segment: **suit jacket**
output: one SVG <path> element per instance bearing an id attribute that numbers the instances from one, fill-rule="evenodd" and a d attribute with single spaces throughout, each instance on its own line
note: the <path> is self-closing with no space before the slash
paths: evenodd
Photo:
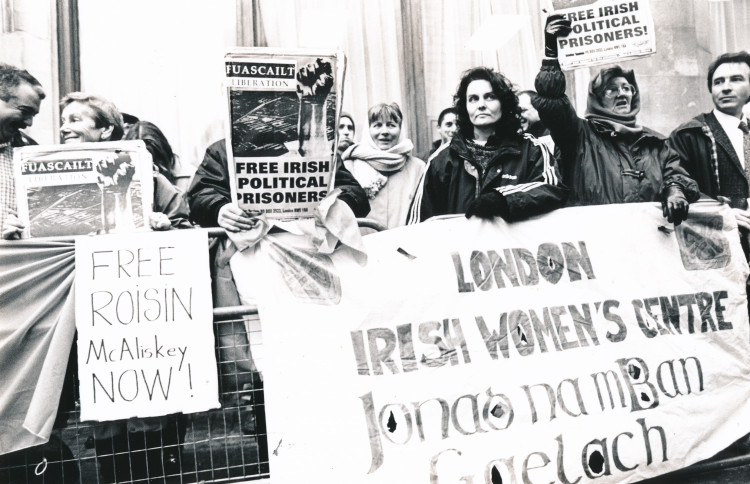
<path id="1" fill-rule="evenodd" d="M 747 199 L 750 194 L 748 183 L 744 168 L 727 135 L 714 115 L 711 112 L 699 115 L 675 129 L 670 135 L 669 143 L 680 155 L 682 165 L 698 184 L 701 192 L 710 197 L 724 196 L 730 199 L 730 205 L 734 208 L 747 209 Z"/>

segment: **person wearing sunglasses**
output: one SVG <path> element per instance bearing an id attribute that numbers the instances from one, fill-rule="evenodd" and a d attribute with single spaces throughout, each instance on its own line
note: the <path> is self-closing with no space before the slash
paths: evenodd
<path id="1" fill-rule="evenodd" d="M 664 136 L 637 123 L 637 117 L 641 104 L 640 94 L 634 73 L 617 65 L 604 68 L 594 77 L 589 86 L 586 112 L 584 118 L 579 118 L 565 92 L 565 79 L 557 59 L 557 38 L 567 36 L 571 31 L 571 22 L 560 14 L 548 16 L 545 31 L 545 57 L 535 82 L 539 96 L 532 102 L 561 153 L 559 164 L 563 181 L 569 188 L 568 206 L 647 202 L 657 201 L 662 203 L 663 215 L 677 226 L 687 217 L 689 204 L 699 198 L 698 186 L 680 164 L 679 154 L 669 147 Z"/>

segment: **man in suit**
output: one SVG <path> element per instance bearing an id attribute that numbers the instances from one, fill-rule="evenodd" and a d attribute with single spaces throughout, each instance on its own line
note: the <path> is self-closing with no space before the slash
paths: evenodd
<path id="1" fill-rule="evenodd" d="M 743 51 L 735 53 L 725 53 L 713 61 L 708 69 L 707 82 L 715 108 L 710 112 L 699 115 L 674 130 L 670 136 L 670 144 L 680 155 L 684 167 L 699 186 L 701 192 L 711 197 L 728 203 L 732 208 L 740 230 L 746 236 L 750 231 L 750 212 L 748 206 L 750 171 L 750 137 L 746 118 L 743 114 L 743 109 L 750 99 L 750 53 Z"/>

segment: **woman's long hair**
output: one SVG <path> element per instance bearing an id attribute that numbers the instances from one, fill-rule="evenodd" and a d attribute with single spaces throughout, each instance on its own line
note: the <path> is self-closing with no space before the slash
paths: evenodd
<path id="1" fill-rule="evenodd" d="M 173 172 L 175 165 L 175 157 L 172 149 L 167 139 L 160 129 L 153 123 L 146 121 L 138 121 L 129 128 L 124 137 L 125 140 L 143 140 L 152 156 L 153 162 L 161 174 L 165 176 L 171 183 L 175 184 L 175 176 Z"/>
<path id="2" fill-rule="evenodd" d="M 495 134 L 499 137 L 509 137 L 518 136 L 521 130 L 520 117 L 521 110 L 518 103 L 518 99 L 513 89 L 512 83 L 502 74 L 486 67 L 477 67 L 464 72 L 454 96 L 454 104 L 458 114 L 457 121 L 459 132 L 465 139 L 474 139 L 474 126 L 470 120 L 466 105 L 466 95 L 469 84 L 474 81 L 481 80 L 488 81 L 501 104 L 501 118 L 495 125 Z"/>

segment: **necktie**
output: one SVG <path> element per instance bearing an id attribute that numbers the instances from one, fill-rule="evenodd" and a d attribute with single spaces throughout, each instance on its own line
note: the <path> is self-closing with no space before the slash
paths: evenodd
<path id="1" fill-rule="evenodd" d="M 750 129 L 745 119 L 739 123 L 739 128 L 743 133 L 743 149 L 744 159 L 745 175 L 750 183 Z"/>

